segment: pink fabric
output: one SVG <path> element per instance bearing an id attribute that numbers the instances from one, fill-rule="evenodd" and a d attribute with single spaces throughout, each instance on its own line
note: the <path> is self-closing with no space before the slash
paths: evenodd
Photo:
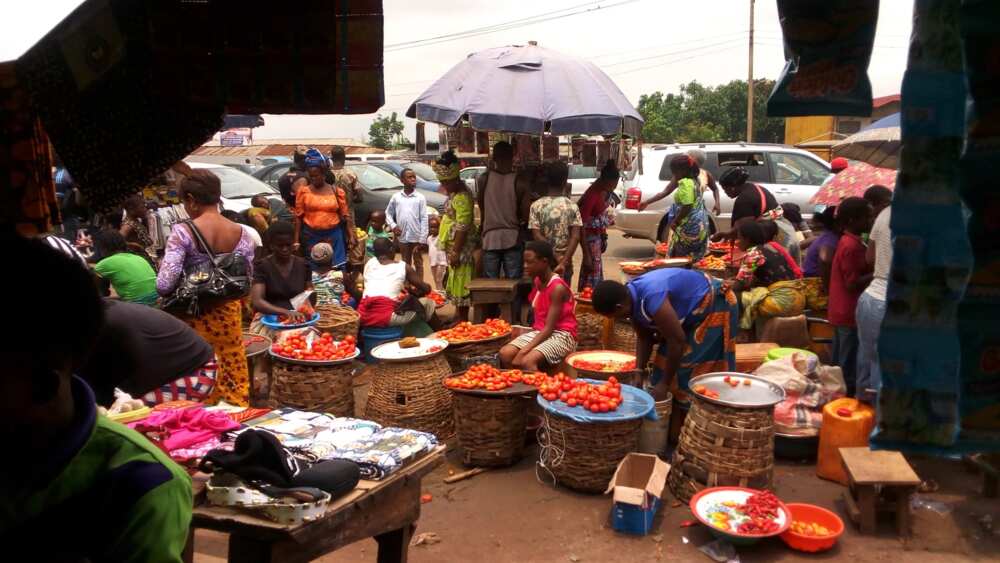
<path id="1" fill-rule="evenodd" d="M 560 285 L 564 286 L 569 294 L 569 299 L 563 303 L 561 312 L 554 328 L 571 334 L 575 339 L 577 335 L 577 321 L 575 317 L 575 302 L 572 292 L 566 282 L 559 275 L 553 275 L 544 289 L 541 288 L 541 278 L 536 278 L 534 282 L 534 289 L 529 297 L 532 303 L 535 312 L 533 328 L 540 331 L 544 329 L 551 301 L 551 294 L 555 286 Z"/>
<path id="2" fill-rule="evenodd" d="M 208 440 L 188 448 L 182 448 L 170 451 L 169 455 L 174 461 L 183 462 L 202 458 L 210 451 L 214 449 L 220 449 L 232 451 L 234 444 L 233 442 L 221 442 L 219 437 L 213 437 Z"/>
<path id="3" fill-rule="evenodd" d="M 218 437 L 221 433 L 238 428 L 239 424 L 233 421 L 226 413 L 219 411 L 207 411 L 200 406 L 181 409 L 172 409 L 153 412 L 149 417 L 128 425 L 139 432 L 152 432 L 164 434 L 161 440 L 162 447 L 168 452 L 193 446 Z"/>

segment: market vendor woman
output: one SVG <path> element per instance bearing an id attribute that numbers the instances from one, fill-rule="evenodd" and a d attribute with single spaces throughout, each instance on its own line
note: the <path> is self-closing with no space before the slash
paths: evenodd
<path id="1" fill-rule="evenodd" d="M 655 398 L 663 399 L 674 382 L 674 390 L 686 390 L 688 382 L 694 376 L 717 371 L 733 371 L 735 367 L 735 348 L 733 339 L 738 331 L 738 308 L 734 294 L 723 286 L 722 281 L 697 271 L 673 268 L 653 270 L 624 284 L 606 279 L 595 287 L 592 301 L 595 311 L 605 316 L 630 317 L 637 332 L 636 365 L 644 370 L 648 363 L 655 343 L 659 343 L 658 358 L 650 380 Z"/>
<path id="2" fill-rule="evenodd" d="M 538 371 L 541 365 L 557 366 L 565 357 L 576 349 L 577 337 L 577 323 L 575 315 L 575 302 L 569 286 L 563 278 L 554 272 L 560 262 L 556 259 L 552 245 L 545 241 L 529 241 L 526 246 L 524 254 L 524 271 L 534 279 L 534 285 L 530 300 L 535 314 L 533 330 L 522 335 L 510 343 L 502 347 L 499 353 L 503 367 L 514 367 L 529 371 Z"/>

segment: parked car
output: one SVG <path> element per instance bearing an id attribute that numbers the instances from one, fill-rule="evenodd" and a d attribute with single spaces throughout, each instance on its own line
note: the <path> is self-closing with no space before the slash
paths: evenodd
<path id="1" fill-rule="evenodd" d="M 638 210 L 637 195 L 641 195 L 641 201 L 645 201 L 662 191 L 672 177 L 670 170 L 670 159 L 696 147 L 706 152 L 705 168 L 718 179 L 729 168 L 740 166 L 746 168 L 750 175 L 749 181 L 759 184 L 772 192 L 779 203 L 798 203 L 806 220 L 810 217 L 808 201 L 831 174 L 829 164 L 810 152 L 783 145 L 739 143 L 719 143 L 715 144 L 686 144 L 654 145 L 643 149 L 643 175 L 637 172 L 638 162 L 633 162 L 633 168 L 625 172 L 625 179 L 619 189 L 621 200 L 615 211 L 615 227 L 630 237 L 656 240 L 659 221 L 672 203 L 672 197 L 663 198 L 643 211 Z M 733 201 L 720 189 L 721 215 L 711 217 L 718 230 L 730 229 Z M 712 209 L 714 202 L 712 191 L 706 189 L 704 196 L 706 207 Z"/>
<path id="2" fill-rule="evenodd" d="M 469 190 L 476 194 L 476 178 L 487 169 L 485 166 L 473 166 L 464 168 L 460 172 L 460 179 L 464 181 Z"/>
<path id="3" fill-rule="evenodd" d="M 357 174 L 362 191 L 362 203 L 354 205 L 356 226 L 363 228 L 367 227 L 368 216 L 373 209 L 385 210 L 392 196 L 402 191 L 403 186 L 398 177 L 374 166 L 373 163 L 360 163 L 348 162 L 346 166 Z M 447 197 L 439 193 L 423 191 L 422 195 L 426 198 L 429 215 L 443 214 Z"/>
<path id="4" fill-rule="evenodd" d="M 578 201 L 584 193 L 597 178 L 599 171 L 598 167 L 590 166 L 585 166 L 574 164 L 569 164 L 569 171 L 568 180 L 571 186 L 571 190 L 570 197 L 574 202 Z"/>
<path id="5" fill-rule="evenodd" d="M 360 227 L 366 227 L 369 213 L 375 209 L 385 209 L 392 195 L 402 190 L 402 184 L 398 176 L 376 167 L 374 162 L 355 162 L 347 161 L 346 166 L 357 174 L 362 191 L 362 202 L 355 205 L 355 222 Z M 270 186 L 277 192 L 278 179 L 285 175 L 291 166 L 291 162 L 280 162 L 264 167 L 256 172 L 255 177 Z M 445 196 L 436 192 L 422 191 L 421 193 L 425 196 L 430 214 L 440 214 L 444 213 Z"/>
<path id="6" fill-rule="evenodd" d="M 276 199 L 280 201 L 280 195 L 277 189 L 238 169 L 227 165 L 193 162 L 186 162 L 193 169 L 207 169 L 219 177 L 221 184 L 223 209 L 239 212 L 245 211 L 251 207 L 250 200 L 253 196 L 261 194 L 265 195 L 270 199 Z"/>
<path id="7" fill-rule="evenodd" d="M 396 158 L 396 155 L 392 154 L 378 153 L 365 153 L 361 154 L 350 154 L 346 155 L 346 161 L 358 161 L 362 162 L 375 161 L 391 160 Z"/>
<path id="8" fill-rule="evenodd" d="M 424 163 L 420 162 L 400 160 L 387 160 L 383 161 L 373 160 L 370 164 L 394 175 L 398 177 L 403 170 L 407 168 L 413 170 L 417 177 L 417 189 L 433 192 L 438 192 L 440 188 L 440 181 L 438 181 L 437 176 L 432 167 Z"/>

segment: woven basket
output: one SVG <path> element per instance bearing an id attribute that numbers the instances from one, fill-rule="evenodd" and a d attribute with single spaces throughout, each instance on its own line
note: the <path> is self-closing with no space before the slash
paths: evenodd
<path id="1" fill-rule="evenodd" d="M 473 342 L 462 344 L 451 344 L 445 349 L 444 354 L 450 367 L 450 373 L 456 373 L 464 371 L 468 368 L 467 361 L 470 358 L 499 355 L 499 349 L 511 340 L 510 336 L 504 338 L 500 338 L 483 342 Z"/>
<path id="2" fill-rule="evenodd" d="M 521 459 L 525 440 L 525 432 L 527 420 L 527 405 L 522 396 L 512 395 L 492 397 L 476 396 L 457 392 L 453 394 L 455 428 L 459 444 L 462 450 L 462 460 L 465 465 L 487 467 L 512 465 Z"/>
<path id="3" fill-rule="evenodd" d="M 578 302 L 575 311 L 577 322 L 577 351 L 596 350 L 605 348 L 602 340 L 606 318 L 594 311 L 591 305 Z"/>
<path id="4" fill-rule="evenodd" d="M 349 307 L 342 307 L 331 305 L 323 305 L 316 308 L 317 312 L 320 314 L 320 318 L 315 325 L 317 329 L 324 333 L 328 333 L 332 335 L 336 341 L 348 336 L 357 336 L 359 330 L 360 320 L 359 314 L 353 309 Z"/>
<path id="5" fill-rule="evenodd" d="M 450 439 L 454 434 L 452 395 L 442 384 L 443 379 L 451 374 L 451 369 L 443 356 L 439 354 L 434 356 L 409 362 L 378 362 L 374 364 L 373 377 L 364 417 L 383 425 L 405 428 L 432 433 L 441 441 Z"/>
<path id="6" fill-rule="evenodd" d="M 735 486 L 763 489 L 771 488 L 773 479 L 774 441 L 773 408 L 735 408 L 722 406 L 693 397 L 690 410 L 683 424 L 668 480 L 671 490 L 680 501 L 688 502 L 692 496 L 704 488 L 720 486 Z"/>
<path id="7" fill-rule="evenodd" d="M 609 340 L 609 349 L 616 350 L 632 354 L 636 353 L 636 341 L 637 339 L 634 327 L 628 322 L 616 319 L 612 328 Z"/>
<path id="8" fill-rule="evenodd" d="M 601 422 L 581 423 L 545 411 L 543 425 L 540 431 L 539 442 L 542 446 L 539 463 L 549 471 L 557 483 L 582 492 L 603 493 L 621 460 L 629 453 L 637 450 L 641 423 L 640 418 L 616 422 Z"/>
<path id="9" fill-rule="evenodd" d="M 271 385 L 268 402 L 271 408 L 290 407 L 300 410 L 329 413 L 341 417 L 355 417 L 353 383 L 354 366 L 350 363 L 321 366 L 313 366 L 289 363 L 279 358 L 272 357 L 273 364 Z"/>

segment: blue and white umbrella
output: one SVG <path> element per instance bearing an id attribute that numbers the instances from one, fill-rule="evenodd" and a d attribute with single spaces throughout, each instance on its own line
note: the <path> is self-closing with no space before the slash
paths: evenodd
<path id="1" fill-rule="evenodd" d="M 896 113 L 876 121 L 866 128 L 836 144 L 833 148 L 833 155 L 867 163 L 877 167 L 893 169 L 898 169 L 898 158 L 901 145 L 900 114 Z"/>
<path id="2" fill-rule="evenodd" d="M 539 135 L 546 131 L 556 135 L 612 135 L 622 133 L 633 138 L 639 136 L 644 120 L 612 80 L 593 63 L 530 44 L 525 46 L 506 46 L 473 53 L 446 73 L 419 96 L 406 113 L 408 117 L 455 127 L 466 115 L 473 129 Z"/>

